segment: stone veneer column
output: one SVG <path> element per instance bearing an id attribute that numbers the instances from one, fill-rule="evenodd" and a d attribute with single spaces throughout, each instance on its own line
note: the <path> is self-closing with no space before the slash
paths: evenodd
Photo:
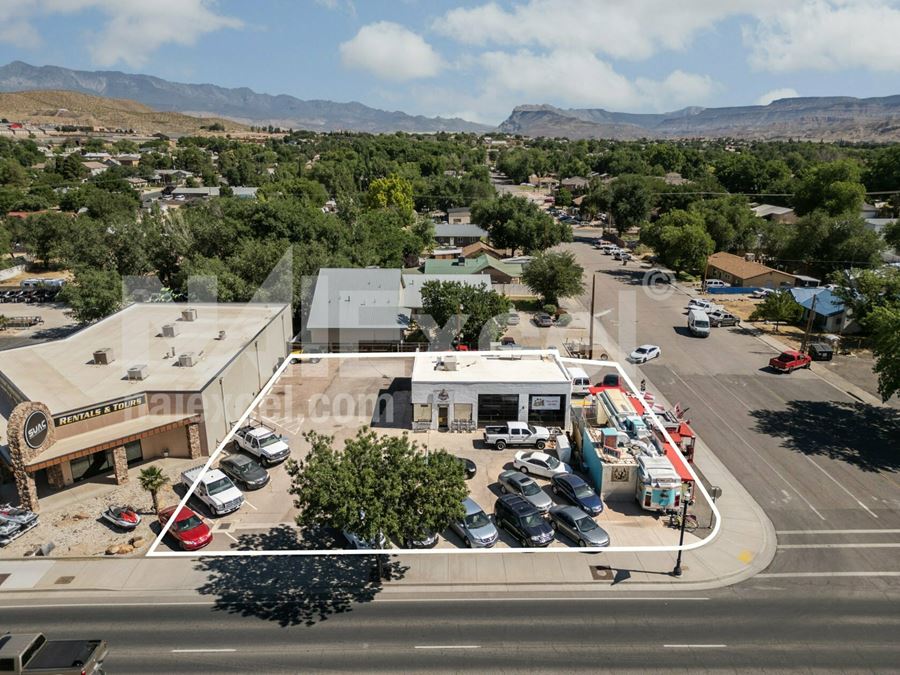
<path id="1" fill-rule="evenodd" d="M 116 483 L 119 485 L 123 485 L 129 482 L 127 458 L 126 450 L 124 446 L 119 446 L 113 449 L 113 461 Z"/>
<path id="2" fill-rule="evenodd" d="M 186 426 L 186 431 L 188 444 L 189 456 L 192 459 L 197 459 L 201 457 L 201 448 L 199 424 L 193 423 Z"/>
<path id="3" fill-rule="evenodd" d="M 39 512 L 39 501 L 35 482 L 33 474 L 22 469 L 17 468 L 14 473 L 20 507 L 35 512 Z"/>
<path id="4" fill-rule="evenodd" d="M 56 464 L 46 468 L 48 482 L 51 487 L 56 489 L 65 487 L 65 482 L 62 469 L 62 464 Z"/>

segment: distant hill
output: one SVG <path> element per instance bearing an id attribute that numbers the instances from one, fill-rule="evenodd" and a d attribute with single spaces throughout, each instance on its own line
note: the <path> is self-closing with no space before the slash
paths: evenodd
<path id="1" fill-rule="evenodd" d="M 43 90 L 11 93 L 0 93 L 0 116 L 16 121 L 26 121 L 38 124 L 85 126 L 130 129 L 143 133 L 192 133 L 200 131 L 201 126 L 208 126 L 216 122 L 222 124 L 228 132 L 247 130 L 244 125 L 221 118 L 201 118 L 173 112 L 160 112 L 135 101 L 83 94 L 70 91 Z"/>
<path id="2" fill-rule="evenodd" d="M 0 68 L 0 91 L 65 90 L 100 96 L 133 100 L 157 110 L 225 117 L 247 124 L 276 126 L 317 131 L 350 130 L 376 133 L 397 131 L 418 132 L 461 131 L 479 133 L 489 131 L 491 127 L 456 118 L 413 116 L 398 111 L 390 112 L 369 107 L 357 102 L 340 103 L 324 100 L 303 100 L 287 95 L 259 94 L 247 88 L 225 88 L 210 84 L 187 84 L 171 82 L 154 76 L 128 74 L 115 71 L 80 71 L 54 66 L 35 67 L 19 60 Z"/>
<path id="3" fill-rule="evenodd" d="M 812 97 L 781 99 L 765 105 L 713 108 L 694 107 L 663 114 L 637 114 L 612 112 L 601 109 L 561 109 L 546 105 L 525 105 L 516 107 L 499 128 L 503 132 L 545 137 L 634 139 L 641 138 L 705 138 L 728 137 L 754 139 L 788 139 L 870 141 L 900 141 L 900 96 L 885 97 L 861 99 L 850 97 Z"/>

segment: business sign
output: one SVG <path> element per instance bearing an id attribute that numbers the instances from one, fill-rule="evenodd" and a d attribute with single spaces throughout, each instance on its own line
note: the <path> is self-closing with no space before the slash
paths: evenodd
<path id="1" fill-rule="evenodd" d="M 136 407 L 146 403 L 146 395 L 142 394 L 136 396 L 104 403 L 78 411 L 58 416 L 54 418 L 55 427 L 59 427 L 78 422 Z"/>
<path id="2" fill-rule="evenodd" d="M 531 396 L 530 402 L 531 410 L 560 410 L 562 403 L 562 396 Z"/>
<path id="3" fill-rule="evenodd" d="M 24 426 L 24 438 L 28 446 L 33 449 L 39 449 L 46 439 L 49 428 L 49 421 L 47 416 L 42 410 L 34 410 L 27 416 Z"/>

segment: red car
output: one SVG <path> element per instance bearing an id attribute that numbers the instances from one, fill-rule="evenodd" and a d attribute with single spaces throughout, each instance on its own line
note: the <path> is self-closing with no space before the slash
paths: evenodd
<path id="1" fill-rule="evenodd" d="M 773 358 L 769 362 L 770 367 L 780 372 L 789 373 L 796 369 L 804 367 L 809 368 L 812 359 L 808 354 L 794 350 L 788 350 Z"/>
<path id="2" fill-rule="evenodd" d="M 175 516 L 175 521 L 169 531 L 172 536 L 178 540 L 181 547 L 185 550 L 191 551 L 201 549 L 212 541 L 212 534 L 206 523 L 195 513 L 185 505 Z M 171 506 L 160 511 L 158 517 L 160 524 L 164 526 L 172 518 L 178 506 Z"/>

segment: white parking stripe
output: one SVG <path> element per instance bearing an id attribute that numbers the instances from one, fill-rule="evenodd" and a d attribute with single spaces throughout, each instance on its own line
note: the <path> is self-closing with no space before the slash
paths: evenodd
<path id="1" fill-rule="evenodd" d="M 878 519 L 878 516 L 854 495 L 840 482 L 832 476 L 823 468 L 815 462 L 807 455 L 803 455 L 810 463 L 818 469 L 855 501 L 862 508 L 874 518 Z"/>
<path id="2" fill-rule="evenodd" d="M 220 532 L 229 538 L 235 543 L 239 543 L 239 540 L 237 539 L 228 532 L 226 531 L 221 530 L 218 532 Z"/>
<path id="3" fill-rule="evenodd" d="M 755 575 L 752 579 L 769 578 L 816 578 L 820 577 L 824 578 L 829 577 L 900 577 L 900 571 L 859 571 L 857 572 L 797 572 L 775 573 L 763 573 Z"/>
<path id="4" fill-rule="evenodd" d="M 229 653 L 236 652 L 236 649 L 230 649 L 224 648 L 222 649 L 172 649 L 170 653 Z"/>
<path id="5" fill-rule="evenodd" d="M 699 393 L 699 392 L 682 378 L 671 368 L 666 368 L 689 390 L 694 393 L 697 397 L 715 417 L 719 419 L 723 425 L 729 429 L 733 435 L 737 438 L 745 445 L 777 476 L 823 521 L 827 520 L 798 489 L 794 485 L 794 484 L 783 475 L 753 446 L 744 438 L 744 434 L 740 433 L 731 426 L 716 410 L 714 405 L 706 401 Z M 742 401 L 735 396 L 736 399 L 744 405 Z M 731 391 L 724 387 L 726 391 Z"/>
<path id="6" fill-rule="evenodd" d="M 256 507 L 251 503 L 247 500 L 245 498 L 244 503 L 245 505 L 249 506 L 255 510 L 259 511 L 258 510 L 258 508 Z"/>

